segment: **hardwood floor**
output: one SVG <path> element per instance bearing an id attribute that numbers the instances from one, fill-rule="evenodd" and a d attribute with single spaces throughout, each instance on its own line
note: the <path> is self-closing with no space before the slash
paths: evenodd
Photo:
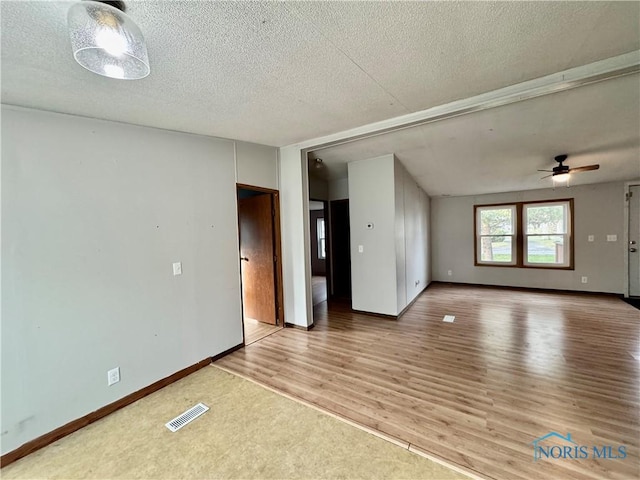
<path id="1" fill-rule="evenodd" d="M 307 332 L 287 328 L 216 362 L 215 364 L 409 444 L 412 448 L 486 478 L 503 479 L 562 479 L 639 478 L 640 350 L 640 317 L 637 309 L 616 298 L 607 296 L 560 294 L 438 284 L 432 285 L 398 321 L 353 313 L 345 308 L 328 312 L 324 302 L 315 309 L 316 328 Z M 533 440 L 552 431 L 571 436 L 571 441 L 588 448 L 588 459 L 561 458 L 533 460 Z M 625 445 L 626 459 L 592 458 L 592 447 Z M 443 323 L 443 315 L 455 315 L 454 323 Z"/>
<path id="2" fill-rule="evenodd" d="M 312 299 L 314 307 L 323 302 L 327 300 L 327 291 L 326 276 L 312 276 Z"/>
<path id="3" fill-rule="evenodd" d="M 249 345 L 263 338 L 272 334 L 277 331 L 282 329 L 282 327 L 261 322 L 251 318 L 245 318 L 244 323 L 245 345 Z"/>

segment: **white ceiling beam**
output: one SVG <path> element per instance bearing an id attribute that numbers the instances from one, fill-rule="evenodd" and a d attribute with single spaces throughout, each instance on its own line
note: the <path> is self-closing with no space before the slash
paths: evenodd
<path id="1" fill-rule="evenodd" d="M 318 150 L 369 137 L 467 114 L 531 99 L 630 74 L 640 72 L 640 50 L 631 52 L 582 66 L 573 68 L 478 95 L 420 111 L 400 116 L 290 145 L 301 150 Z"/>

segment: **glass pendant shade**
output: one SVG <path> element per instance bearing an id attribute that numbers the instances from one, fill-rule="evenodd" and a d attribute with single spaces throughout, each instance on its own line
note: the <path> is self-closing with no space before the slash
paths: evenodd
<path id="1" fill-rule="evenodd" d="M 95 1 L 81 1 L 71 6 L 68 12 L 68 26 L 75 60 L 83 67 L 97 74 L 118 79 L 140 79 L 146 77 L 150 72 L 147 50 L 142 33 L 135 23 L 122 11 L 107 4 Z"/>
<path id="2" fill-rule="evenodd" d="M 555 175 L 552 176 L 554 183 L 567 183 L 570 178 L 570 173 L 566 172 L 567 173 L 562 173 Z"/>

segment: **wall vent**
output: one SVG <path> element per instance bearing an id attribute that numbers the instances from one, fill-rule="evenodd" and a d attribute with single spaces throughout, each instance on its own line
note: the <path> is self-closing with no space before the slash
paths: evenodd
<path id="1" fill-rule="evenodd" d="M 165 424 L 166 427 L 173 432 L 175 432 L 184 426 L 191 422 L 204 413 L 210 409 L 202 403 L 198 403 L 198 404 L 191 408 L 172 420 Z"/>

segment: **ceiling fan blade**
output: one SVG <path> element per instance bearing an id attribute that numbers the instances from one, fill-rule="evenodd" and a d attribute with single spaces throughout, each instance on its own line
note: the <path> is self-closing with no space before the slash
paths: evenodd
<path id="1" fill-rule="evenodd" d="M 539 169 L 536 171 L 541 172 L 553 172 L 553 170 L 543 170 Z"/>
<path id="2" fill-rule="evenodd" d="M 596 170 L 600 168 L 599 164 L 594 164 L 596 165 L 590 165 L 581 167 L 571 168 L 570 168 L 569 172 L 572 173 L 577 173 L 587 171 Z"/>

